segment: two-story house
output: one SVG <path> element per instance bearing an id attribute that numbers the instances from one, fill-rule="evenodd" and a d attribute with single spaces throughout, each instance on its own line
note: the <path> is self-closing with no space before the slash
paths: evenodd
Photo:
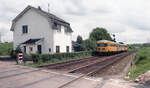
<path id="1" fill-rule="evenodd" d="M 42 10 L 40 7 L 36 8 L 31 6 L 27 6 L 22 12 L 13 19 L 11 29 L 9 30 L 13 31 L 14 49 L 15 51 L 17 47 L 20 47 L 23 52 L 28 54 L 31 53 L 40 53 L 44 54 L 62 52 L 71 52 L 72 50 L 72 30 L 69 23 L 58 17 L 48 12 Z"/>

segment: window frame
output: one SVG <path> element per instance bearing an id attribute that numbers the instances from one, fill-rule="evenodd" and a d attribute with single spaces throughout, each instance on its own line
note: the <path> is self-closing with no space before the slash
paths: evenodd
<path id="1" fill-rule="evenodd" d="M 28 32 L 28 25 L 23 25 L 22 28 L 22 34 L 27 34 Z"/>
<path id="2" fill-rule="evenodd" d="M 30 52 L 33 52 L 33 47 L 29 47 Z"/>
<path id="3" fill-rule="evenodd" d="M 68 46 L 66 46 L 66 52 L 70 52 L 70 47 Z"/>
<path id="4" fill-rule="evenodd" d="M 60 53 L 60 46 L 58 44 L 56 47 L 56 53 Z"/>
<path id="5" fill-rule="evenodd" d="M 99 42 L 98 47 L 107 47 L 109 45 L 105 43 L 100 43 Z M 103 45 L 102 44 L 106 46 L 101 46 L 99 45 Z"/>

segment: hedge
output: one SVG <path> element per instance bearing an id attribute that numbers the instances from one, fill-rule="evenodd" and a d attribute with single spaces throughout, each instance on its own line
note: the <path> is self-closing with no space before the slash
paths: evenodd
<path id="1" fill-rule="evenodd" d="M 83 57 L 90 56 L 92 55 L 92 52 L 88 51 L 84 51 L 80 52 L 76 52 L 66 53 L 62 53 L 48 54 L 33 54 L 27 55 L 25 56 L 25 60 L 33 60 L 34 63 L 42 62 L 53 61 L 55 59 L 56 60 L 69 59 L 67 60 L 71 59 L 75 59 Z"/>

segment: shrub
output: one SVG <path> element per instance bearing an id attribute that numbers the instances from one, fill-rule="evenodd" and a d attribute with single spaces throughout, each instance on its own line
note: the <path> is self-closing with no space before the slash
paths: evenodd
<path id="1" fill-rule="evenodd" d="M 6 56 L 10 55 L 12 50 L 13 50 L 13 44 L 11 43 L 0 43 L 0 56 Z"/>
<path id="2" fill-rule="evenodd" d="M 27 55 L 26 54 L 25 59 L 29 59 L 29 58 L 33 60 L 34 63 L 48 62 L 49 61 L 53 62 L 57 62 L 57 61 L 66 59 L 66 60 L 79 58 L 87 56 L 91 56 L 92 54 L 92 52 L 88 51 L 84 51 L 80 52 L 76 52 L 66 53 L 62 53 L 48 54 L 35 54 Z"/>

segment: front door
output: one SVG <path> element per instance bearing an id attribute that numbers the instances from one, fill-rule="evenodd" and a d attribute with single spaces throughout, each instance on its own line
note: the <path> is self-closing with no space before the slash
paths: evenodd
<path id="1" fill-rule="evenodd" d="M 26 55 L 26 46 L 24 46 L 24 52 Z"/>
<path id="2" fill-rule="evenodd" d="M 38 45 L 37 48 L 39 54 L 43 53 L 42 52 L 42 46 L 40 45 Z"/>

